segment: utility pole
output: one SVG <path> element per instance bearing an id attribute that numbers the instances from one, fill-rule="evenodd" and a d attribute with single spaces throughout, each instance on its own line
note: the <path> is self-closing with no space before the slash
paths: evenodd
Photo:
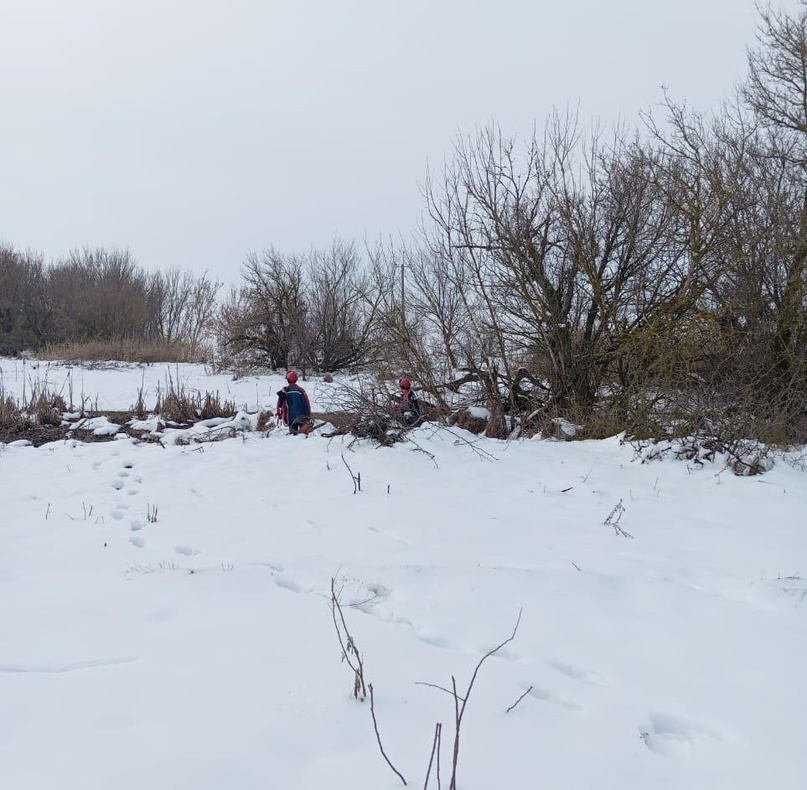
<path id="1" fill-rule="evenodd" d="M 401 271 L 400 277 L 401 299 L 401 307 L 402 317 L 405 321 L 405 263 L 402 262 L 400 265 Z"/>

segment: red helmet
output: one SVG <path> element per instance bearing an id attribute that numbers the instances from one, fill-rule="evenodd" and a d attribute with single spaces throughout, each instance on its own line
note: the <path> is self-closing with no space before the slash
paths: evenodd
<path id="1" fill-rule="evenodd" d="M 288 383 L 292 384 L 296 383 L 298 379 L 298 374 L 294 371 L 289 371 L 286 376 L 286 379 Z"/>
<path id="2" fill-rule="evenodd" d="M 399 386 L 403 389 L 410 389 L 411 387 L 411 381 L 406 377 L 402 377 L 399 381 Z"/>

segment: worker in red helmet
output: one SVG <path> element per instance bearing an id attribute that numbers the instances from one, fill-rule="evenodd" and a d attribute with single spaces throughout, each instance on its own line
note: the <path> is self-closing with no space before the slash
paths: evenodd
<path id="1" fill-rule="evenodd" d="M 294 434 L 302 433 L 307 435 L 312 428 L 310 403 L 307 393 L 304 388 L 297 384 L 298 376 L 296 372 L 292 370 L 287 373 L 286 377 L 287 385 L 277 392 L 278 398 L 276 412 L 278 423 L 288 425 L 289 433 Z"/>
<path id="2" fill-rule="evenodd" d="M 405 425 L 412 426 L 418 423 L 421 417 L 419 401 L 412 390 L 410 379 L 405 376 L 399 379 L 400 394 L 395 396 L 395 405 L 397 411 Z"/>

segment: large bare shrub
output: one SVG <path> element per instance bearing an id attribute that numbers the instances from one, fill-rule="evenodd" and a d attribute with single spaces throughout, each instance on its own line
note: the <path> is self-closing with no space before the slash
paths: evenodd
<path id="1" fill-rule="evenodd" d="M 370 293 L 370 282 L 355 246 L 336 240 L 328 250 L 316 250 L 304 255 L 282 253 L 273 248 L 248 256 L 243 268 L 243 285 L 231 291 L 221 307 L 218 326 L 219 342 L 226 355 L 254 365 L 278 369 L 298 366 L 302 371 L 313 370 L 332 372 L 364 364 L 373 353 L 373 331 L 378 299 Z"/>
<path id="2" fill-rule="evenodd" d="M 272 248 L 260 254 L 250 254 L 243 268 L 243 285 L 230 291 L 221 307 L 218 324 L 219 343 L 227 356 L 244 359 L 250 364 L 276 369 L 289 367 L 292 360 L 298 361 L 306 342 L 306 308 L 303 291 L 303 262 L 298 256 L 286 256 Z"/>
<path id="3" fill-rule="evenodd" d="M 554 115 L 541 138 L 535 135 L 521 147 L 492 127 L 458 143 L 454 159 L 440 183 L 429 186 L 430 211 L 435 224 L 431 253 L 441 261 L 462 301 L 464 319 L 458 340 L 465 367 L 475 372 L 492 415 L 488 432 L 501 436 L 507 429 L 503 416 L 536 409 L 583 418 L 591 414 L 606 383 L 610 388 L 626 343 L 651 320 L 667 311 L 670 322 L 694 306 L 702 279 L 683 249 L 671 247 L 672 216 L 654 170 L 660 154 L 617 132 L 610 138 L 582 135 L 573 116 Z"/>
<path id="4" fill-rule="evenodd" d="M 58 329 L 57 342 L 123 339 L 152 340 L 159 337 L 160 300 L 154 277 L 149 275 L 138 266 L 128 251 L 87 248 L 81 251 L 72 252 L 67 258 L 56 263 L 50 270 L 49 287 Z"/>
<path id="5" fill-rule="evenodd" d="M 308 362 L 318 370 L 333 372 L 354 367 L 367 362 L 374 352 L 374 331 L 380 295 L 371 291 L 371 280 L 355 245 L 336 240 L 328 250 L 314 251 L 306 258 L 306 281 Z"/>

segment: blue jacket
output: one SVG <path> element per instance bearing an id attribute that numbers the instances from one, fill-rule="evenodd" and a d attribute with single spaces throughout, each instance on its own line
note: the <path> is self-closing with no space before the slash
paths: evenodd
<path id="1" fill-rule="evenodd" d="M 296 384 L 289 384 L 281 389 L 278 393 L 278 408 L 286 404 L 287 410 L 287 416 L 288 424 L 291 429 L 299 428 L 300 424 L 310 418 L 311 414 L 311 408 L 307 393 L 303 388 Z"/>

